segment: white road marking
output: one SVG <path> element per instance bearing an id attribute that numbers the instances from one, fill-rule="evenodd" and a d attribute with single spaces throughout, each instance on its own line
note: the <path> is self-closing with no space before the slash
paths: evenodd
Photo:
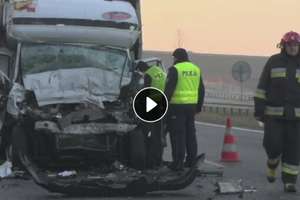
<path id="1" fill-rule="evenodd" d="M 261 130 L 248 129 L 237 127 L 232 127 L 233 130 L 235 130 L 249 132 L 262 134 L 265 133 Z M 225 126 L 223 125 L 215 124 L 211 123 L 207 123 L 196 121 L 195 120 L 195 124 L 200 125 L 213 127 L 220 128 L 225 128 Z"/>
<path id="2" fill-rule="evenodd" d="M 215 167 L 223 169 L 224 167 L 225 169 L 225 166 L 221 164 L 208 160 L 205 159 L 204 162 L 205 163 L 209 165 L 215 166 Z"/>

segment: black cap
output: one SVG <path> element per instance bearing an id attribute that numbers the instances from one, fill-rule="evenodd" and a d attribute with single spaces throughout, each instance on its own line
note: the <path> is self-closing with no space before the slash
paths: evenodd
<path id="1" fill-rule="evenodd" d="M 149 66 L 146 62 L 142 61 L 139 61 L 136 67 L 137 70 L 145 71 L 146 70 L 150 67 Z"/>
<path id="2" fill-rule="evenodd" d="M 188 54 L 186 50 L 182 48 L 177 48 L 173 53 L 172 55 L 179 60 L 188 60 Z"/>

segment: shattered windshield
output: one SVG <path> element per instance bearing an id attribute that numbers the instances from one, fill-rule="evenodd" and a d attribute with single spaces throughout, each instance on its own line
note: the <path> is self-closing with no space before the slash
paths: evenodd
<path id="1" fill-rule="evenodd" d="M 21 61 L 20 59 L 21 72 L 25 88 L 34 91 L 38 101 L 39 105 L 43 105 L 61 103 L 91 102 L 101 106 L 103 101 L 112 101 L 116 100 L 120 93 L 120 87 L 129 83 L 130 79 L 130 66 L 126 50 L 105 47 L 85 46 L 63 44 L 59 45 L 53 44 L 23 44 L 21 51 Z"/>
<path id="2" fill-rule="evenodd" d="M 96 68 L 115 72 L 121 75 L 125 65 L 127 56 L 126 52 L 119 50 L 107 48 L 94 47 L 71 45 L 39 44 L 25 44 L 22 46 L 21 59 L 22 72 L 25 74 L 42 73 L 40 72 L 52 71 L 60 69 L 88 68 Z"/>

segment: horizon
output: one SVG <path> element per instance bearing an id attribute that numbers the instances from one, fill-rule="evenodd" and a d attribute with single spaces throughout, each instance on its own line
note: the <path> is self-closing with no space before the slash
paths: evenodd
<path id="1" fill-rule="evenodd" d="M 261 57 L 265 58 L 269 56 L 265 55 L 252 55 L 236 54 L 230 54 L 216 53 L 198 52 L 188 50 L 188 53 L 191 54 L 191 53 L 193 54 L 210 55 L 227 56 L 235 56 L 252 57 Z M 147 49 L 143 49 L 144 53 L 145 51 L 149 52 L 153 52 L 164 53 L 169 54 L 173 52 L 173 50 L 159 50 Z"/>
<path id="2" fill-rule="evenodd" d="M 209 54 L 235 55 L 258 56 L 269 56 L 280 51 L 276 47 L 284 33 L 292 30 L 300 32 L 300 14 L 299 10 L 300 4 L 300 0 L 267 0 L 263 1 L 257 0 L 248 0 L 243 1 L 237 0 L 189 0 L 189 4 L 181 0 L 142 0 L 143 41 L 145 50 L 171 51 L 178 47 L 182 47 L 193 52 Z"/>

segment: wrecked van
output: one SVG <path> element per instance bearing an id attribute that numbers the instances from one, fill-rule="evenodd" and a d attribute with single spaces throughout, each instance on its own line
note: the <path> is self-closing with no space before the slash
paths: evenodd
<path id="1" fill-rule="evenodd" d="M 3 7 L 3 25 L 6 35 L 6 46 L 13 54 L 11 86 L 7 102 L 7 111 L 16 121 L 12 134 L 12 154 L 15 164 L 21 164 L 30 174 L 36 183 L 50 191 L 72 195 L 83 195 L 87 196 L 98 195 L 112 196 L 117 195 L 132 195 L 161 190 L 174 190 L 184 188 L 194 181 L 197 171 L 197 165 L 205 158 L 202 154 L 193 167 L 179 174 L 170 172 L 166 168 L 154 170 L 143 170 L 145 159 L 145 151 L 144 136 L 139 121 L 135 116 L 132 110 L 132 100 L 139 88 L 140 78 L 134 71 L 134 61 L 141 57 L 141 33 L 140 2 L 136 0 L 84 0 L 12 0 L 5 3 Z"/>

